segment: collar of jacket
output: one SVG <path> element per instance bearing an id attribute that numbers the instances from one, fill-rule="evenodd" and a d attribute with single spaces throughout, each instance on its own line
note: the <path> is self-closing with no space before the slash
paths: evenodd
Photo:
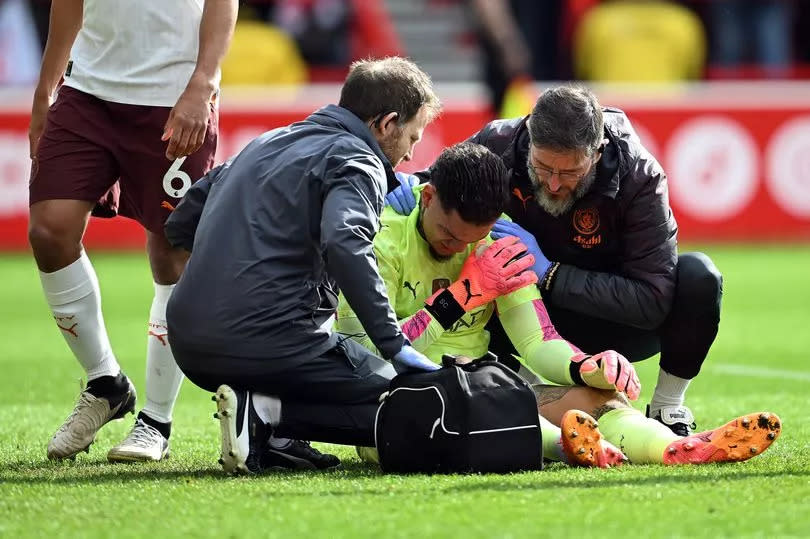
<path id="1" fill-rule="evenodd" d="M 606 120 L 604 132 L 608 142 L 603 151 L 602 157 L 597 165 L 597 177 L 592 190 L 611 198 L 615 198 L 619 190 L 619 174 L 620 164 L 623 158 L 618 143 L 618 136 L 610 130 Z M 523 176 L 527 176 L 525 163 L 527 162 L 530 141 L 526 122 L 530 116 L 526 116 L 520 123 L 507 149 L 502 156 L 507 168 L 514 171 L 518 163 Z"/>
<path id="2" fill-rule="evenodd" d="M 349 110 L 336 105 L 330 104 L 319 109 L 311 114 L 308 119 L 321 125 L 339 127 L 364 141 L 375 155 L 379 157 L 385 170 L 387 181 L 387 193 L 400 186 L 389 160 L 382 151 L 377 141 L 366 124 Z"/>

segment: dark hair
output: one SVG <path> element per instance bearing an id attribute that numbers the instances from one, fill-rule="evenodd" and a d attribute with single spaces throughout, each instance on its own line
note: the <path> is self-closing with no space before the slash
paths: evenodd
<path id="1" fill-rule="evenodd" d="M 509 175 L 503 160 L 484 146 L 468 142 L 462 142 L 446 149 L 442 152 L 430 169 L 430 182 L 434 187 L 444 209 L 448 211 L 455 210 L 465 222 L 481 225 L 492 223 L 506 210 L 509 200 Z"/>
<path id="2" fill-rule="evenodd" d="M 579 151 L 589 157 L 599 149 L 604 138 L 604 120 L 602 110 L 596 97 L 589 89 L 577 86 L 561 86 L 544 91 L 537 100 L 528 121 L 528 126 L 531 142 L 534 146 L 546 148 L 556 151 Z"/>
<path id="3" fill-rule="evenodd" d="M 352 64 L 341 91 L 339 106 L 346 108 L 365 122 L 381 117 L 391 112 L 397 112 L 397 124 L 401 125 L 411 120 L 423 106 L 427 106 L 430 120 L 434 119 L 441 111 L 441 103 L 434 91 L 431 80 L 416 64 L 407 59 L 399 57 L 388 57 L 381 59 L 370 59 L 357 61 Z"/>

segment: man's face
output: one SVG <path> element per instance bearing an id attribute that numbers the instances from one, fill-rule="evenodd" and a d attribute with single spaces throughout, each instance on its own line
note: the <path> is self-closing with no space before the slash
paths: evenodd
<path id="1" fill-rule="evenodd" d="M 444 260 L 467 249 L 468 245 L 479 241 L 487 236 L 495 222 L 482 225 L 466 222 L 461 218 L 456 210 L 446 210 L 442 205 L 433 185 L 427 184 L 424 188 L 421 195 L 421 220 L 422 232 L 434 258 L 438 260 Z"/>
<path id="2" fill-rule="evenodd" d="M 602 154 L 597 154 L 589 156 L 579 151 L 566 151 L 560 152 L 530 144 L 527 162 L 528 174 L 534 188 L 536 201 L 543 209 L 552 215 L 557 216 L 561 215 L 570 209 L 574 202 L 586 194 L 593 184 L 595 179 L 596 170 L 595 166 Z"/>
<path id="3" fill-rule="evenodd" d="M 396 168 L 402 161 L 411 161 L 415 145 L 421 140 L 423 132 L 428 123 L 429 113 L 427 108 L 423 106 L 411 120 L 401 126 L 396 126 L 396 118 L 385 117 L 373 131 L 383 152 L 391 163 L 392 168 Z"/>

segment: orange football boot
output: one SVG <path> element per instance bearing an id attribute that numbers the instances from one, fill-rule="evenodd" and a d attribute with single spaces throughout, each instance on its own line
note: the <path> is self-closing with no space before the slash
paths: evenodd
<path id="1" fill-rule="evenodd" d="M 698 464 L 722 462 L 734 462 L 747 460 L 763 452 L 774 442 L 781 432 L 781 420 L 776 414 L 762 412 L 744 415 L 720 427 L 682 438 L 671 443 L 664 452 L 664 464 L 674 465 L 681 464 Z"/>
<path id="2" fill-rule="evenodd" d="M 568 410 L 563 416 L 561 422 L 561 445 L 569 465 L 574 466 L 607 468 L 621 465 L 627 462 L 627 457 L 617 448 L 604 439 L 598 429 L 598 424 L 595 419 L 588 414 L 579 410 Z"/>

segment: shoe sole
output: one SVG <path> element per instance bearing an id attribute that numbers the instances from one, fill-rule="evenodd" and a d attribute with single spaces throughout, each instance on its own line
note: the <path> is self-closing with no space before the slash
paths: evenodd
<path id="1" fill-rule="evenodd" d="M 104 426 L 112 421 L 117 421 L 122 419 L 128 414 L 134 414 L 137 398 L 137 393 L 133 384 L 129 381 L 128 393 L 124 401 L 117 412 L 98 427 L 91 440 L 87 445 L 75 451 L 61 455 L 52 452 L 49 447 L 46 457 L 50 460 L 60 460 L 69 459 L 74 460 L 79 453 L 84 452 L 89 454 L 90 446 L 95 442 L 95 438 L 97 434 Z"/>
<path id="2" fill-rule="evenodd" d="M 669 465 L 688 464 L 698 464 L 745 461 L 764 452 L 780 435 L 782 426 L 780 418 L 775 414 L 760 412 L 745 415 L 737 418 L 720 427 L 677 440 L 668 446 L 664 454 L 664 463 Z"/>
<path id="3" fill-rule="evenodd" d="M 156 459 L 146 455 L 133 453 L 112 453 L 112 449 L 107 455 L 107 460 L 112 463 L 125 463 L 148 462 L 157 462 L 169 459 L 170 455 L 168 446 L 162 453 L 159 458 Z"/>
<path id="4" fill-rule="evenodd" d="M 620 466 L 625 462 L 622 454 L 615 455 L 607 453 L 600 442 L 603 438 L 598 428 L 598 423 L 587 413 L 577 410 L 568 410 L 561 419 L 561 434 L 562 448 L 570 466 L 607 468 L 614 466 Z"/>
<path id="5" fill-rule="evenodd" d="M 254 475 L 247 467 L 246 462 L 248 455 L 242 453 L 237 440 L 237 427 L 236 423 L 238 400 L 235 392 L 228 385 L 221 385 L 212 399 L 217 404 L 217 413 L 214 414 L 214 418 L 219 420 L 221 433 L 221 454 L 218 462 L 227 474 L 238 475 Z"/>

